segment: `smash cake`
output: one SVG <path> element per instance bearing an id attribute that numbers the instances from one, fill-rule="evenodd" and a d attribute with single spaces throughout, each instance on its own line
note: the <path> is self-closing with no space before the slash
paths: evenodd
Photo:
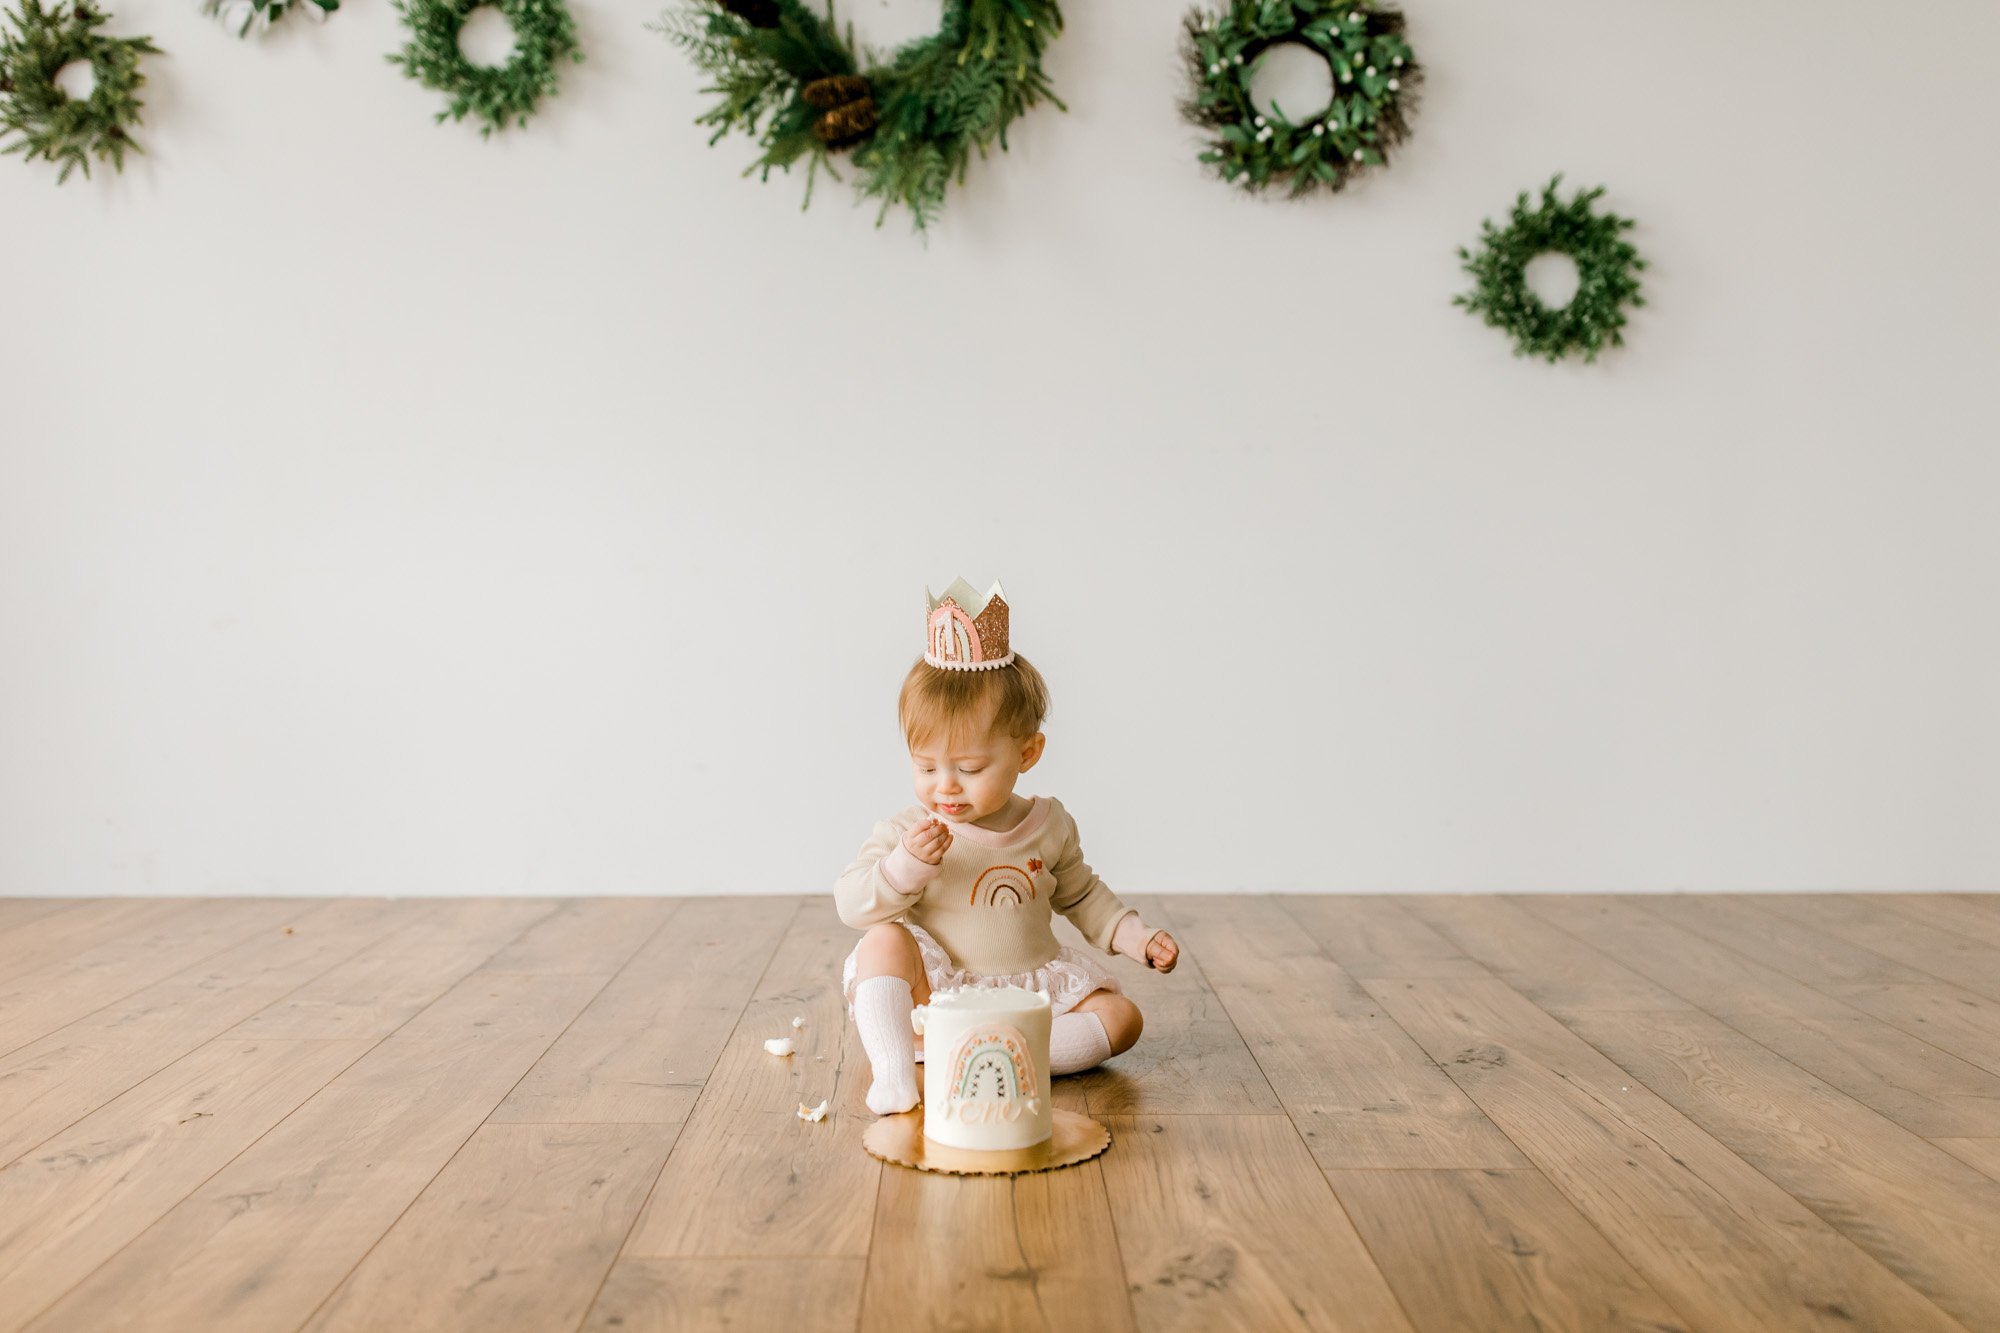
<path id="1" fill-rule="evenodd" d="M 1049 1142 L 1054 1130 L 1054 1111 L 1049 1093 L 1049 1047 L 1052 1019 L 1051 1001 L 1046 994 L 1015 986 L 966 988 L 934 994 L 928 1004 L 912 1010 L 912 1027 L 925 1038 L 923 1138 L 954 1149 L 991 1152 L 1014 1151 Z"/>

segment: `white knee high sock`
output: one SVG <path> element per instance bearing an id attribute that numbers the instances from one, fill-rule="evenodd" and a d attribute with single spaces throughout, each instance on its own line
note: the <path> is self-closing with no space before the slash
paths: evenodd
<path id="1" fill-rule="evenodd" d="M 1111 1055 L 1110 1043 L 1102 1023 L 1095 1013 L 1084 1011 L 1071 1011 L 1055 1018 L 1052 1023 L 1050 1042 L 1051 1071 L 1055 1076 L 1090 1069 Z"/>
<path id="2" fill-rule="evenodd" d="M 873 1082 L 865 1101 L 878 1116 L 910 1110 L 918 1101 L 912 1024 L 913 995 L 910 985 L 899 977 L 883 976 L 861 980 L 854 990 L 854 1015 L 859 1034 L 872 1066 Z"/>

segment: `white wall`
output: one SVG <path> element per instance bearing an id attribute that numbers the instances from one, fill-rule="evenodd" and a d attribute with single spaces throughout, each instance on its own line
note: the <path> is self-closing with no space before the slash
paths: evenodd
<path id="1" fill-rule="evenodd" d="M 1176 110 L 1178 3 L 1075 3 L 1049 64 L 1072 113 L 1037 112 L 957 196 L 928 247 L 830 187 L 801 215 L 798 183 L 739 181 L 747 143 L 705 148 L 696 76 L 634 5 L 573 0 L 590 56 L 531 129 L 484 143 L 382 59 L 399 30 L 382 0 L 240 46 L 182 0 L 122 0 L 113 30 L 153 34 L 142 160 L 90 183 L 0 159 L 7 276 L 0 368 L 0 893 L 784 893 L 825 888 L 880 815 L 908 800 L 893 692 L 920 645 L 922 585 L 1003 578 L 1016 605 L 1016 642 L 1052 679 L 1049 756 L 1023 788 L 1060 794 L 1081 820 L 1090 859 L 1119 890 L 1711 890 L 2000 888 L 2000 548 L 1993 396 L 1998 9 L 1960 0 L 1912 16 L 1874 4 L 1435 0 L 1409 7 L 1429 87 L 1398 165 L 1338 200 L 1253 202 L 1202 176 Z M 1595 367 L 1515 361 L 1504 338 L 1453 308 L 1459 243 L 1552 171 L 1607 185 L 1653 265 L 1629 347 Z M 855 7 L 864 36 L 926 28 L 921 0 Z"/>

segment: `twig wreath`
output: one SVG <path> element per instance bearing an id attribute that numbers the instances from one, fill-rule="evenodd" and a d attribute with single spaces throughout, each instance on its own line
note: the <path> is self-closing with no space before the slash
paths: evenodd
<path id="1" fill-rule="evenodd" d="M 128 131 L 140 121 L 141 105 L 136 93 L 146 80 L 138 67 L 141 55 L 159 53 L 147 37 L 113 38 L 95 31 L 109 18 L 87 0 L 59 9 L 43 9 L 37 0 L 20 0 L 19 12 L 8 12 L 9 29 L 0 32 L 0 137 L 20 136 L 3 151 L 60 164 L 59 184 L 79 166 L 88 178 L 91 156 L 109 161 L 121 172 L 125 150 L 144 151 Z M 71 98 L 54 80 L 66 65 L 80 61 L 89 63 L 96 83 L 87 99 Z"/>
<path id="2" fill-rule="evenodd" d="M 449 103 L 434 119 L 460 121 L 470 114 L 480 121 L 482 138 L 511 123 L 524 127 L 542 98 L 557 93 L 561 63 L 583 61 L 573 19 L 562 0 L 393 0 L 412 36 L 406 48 L 386 58 L 426 87 L 448 94 Z M 497 67 L 477 66 L 466 59 L 458 44 L 460 29 L 473 10 L 489 2 L 506 18 L 514 33 L 515 49 L 506 64 Z"/>
<path id="3" fill-rule="evenodd" d="M 1401 143 L 1408 131 L 1406 116 L 1422 74 L 1404 37 L 1405 17 L 1396 10 L 1348 0 L 1235 0 L 1219 13 L 1195 9 L 1185 17 L 1181 49 L 1190 85 L 1180 107 L 1185 119 L 1213 133 L 1199 159 L 1223 180 L 1257 193 L 1274 184 L 1287 183 L 1292 197 L 1318 189 L 1337 192 L 1364 166 L 1388 164 L 1387 150 Z M 1334 76 L 1332 102 L 1303 123 L 1294 123 L 1275 104 L 1259 110 L 1250 88 L 1258 65 L 1268 50 L 1289 43 L 1324 56 Z"/>
<path id="4" fill-rule="evenodd" d="M 1056 0 L 944 0 L 940 31 L 899 47 L 884 62 L 837 28 L 830 0 L 824 21 L 796 0 L 701 0 L 689 8 L 668 13 L 657 26 L 712 80 L 703 90 L 721 99 L 696 121 L 716 128 L 710 145 L 737 129 L 758 140 L 762 150 L 744 174 L 807 163 L 806 206 L 820 168 L 839 178 L 832 156 L 850 150 L 861 197 L 879 199 L 878 227 L 895 204 L 908 208 L 919 232 L 936 220 L 950 183 L 963 181 L 974 152 L 983 158 L 993 144 L 1005 151 L 1007 127 L 1044 98 L 1062 108 L 1041 65 L 1042 53 L 1062 28 Z"/>
<path id="5" fill-rule="evenodd" d="M 1482 221 L 1483 245 L 1477 254 L 1460 247 L 1464 268 L 1475 280 L 1474 289 L 1452 301 L 1513 335 L 1516 355 L 1537 355 L 1554 362 L 1581 348 L 1586 362 L 1594 361 L 1605 345 L 1621 346 L 1626 305 L 1644 306 L 1638 275 L 1647 263 L 1620 234 L 1636 225 L 1631 219 L 1591 209 L 1604 187 L 1577 193 L 1567 204 L 1557 200 L 1558 174 L 1543 188 L 1541 206 L 1531 211 L 1526 190 L 1517 197 L 1509 224 L 1502 229 L 1489 219 Z M 1569 256 L 1576 266 L 1579 283 L 1573 298 L 1559 310 L 1548 307 L 1526 286 L 1525 268 L 1536 255 L 1553 252 Z"/>
<path id="6" fill-rule="evenodd" d="M 302 11 L 317 22 L 339 8 L 339 0 L 204 0 L 203 13 L 218 17 L 239 39 L 245 37 L 253 30 L 261 34 L 269 29 L 278 19 L 293 11 Z"/>

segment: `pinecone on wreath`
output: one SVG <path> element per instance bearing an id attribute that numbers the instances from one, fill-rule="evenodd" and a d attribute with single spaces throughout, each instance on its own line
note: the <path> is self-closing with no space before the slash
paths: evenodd
<path id="1" fill-rule="evenodd" d="M 808 106 L 826 111 L 813 126 L 814 133 L 831 148 L 837 150 L 849 147 L 869 136 L 878 124 L 877 106 L 872 97 L 872 89 L 866 79 L 855 75 L 835 75 L 814 80 L 803 87 L 799 96 Z"/>
<path id="2" fill-rule="evenodd" d="M 778 27 L 779 13 L 775 0 L 717 0 L 718 4 L 727 11 L 741 18 L 754 28 L 765 29 Z"/>

